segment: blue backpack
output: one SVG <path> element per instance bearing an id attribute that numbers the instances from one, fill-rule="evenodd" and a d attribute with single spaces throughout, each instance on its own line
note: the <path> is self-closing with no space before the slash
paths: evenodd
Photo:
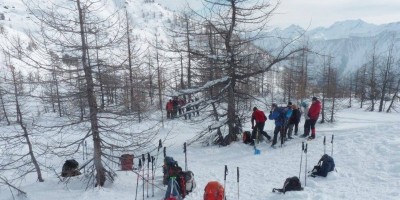
<path id="1" fill-rule="evenodd" d="M 290 118 L 292 114 L 292 110 L 290 108 L 286 107 L 279 107 L 276 109 L 279 113 L 279 121 L 281 121 L 284 126 L 287 126 L 289 118 Z"/>
<path id="2" fill-rule="evenodd" d="M 321 176 L 326 177 L 328 173 L 329 172 L 333 171 L 335 169 L 335 165 L 334 161 L 332 157 L 326 154 L 322 156 L 322 157 L 319 161 L 317 165 L 315 166 L 314 167 L 311 174 L 312 177 Z"/>

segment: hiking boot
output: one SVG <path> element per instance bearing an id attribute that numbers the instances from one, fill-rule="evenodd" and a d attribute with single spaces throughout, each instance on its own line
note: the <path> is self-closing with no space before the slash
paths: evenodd
<path id="1" fill-rule="evenodd" d="M 309 136 L 308 139 L 315 139 L 315 136 Z"/>
<path id="2" fill-rule="evenodd" d="M 299 135 L 297 134 L 299 133 L 294 133 L 295 136 Z"/>
<path id="3" fill-rule="evenodd" d="M 290 137 L 287 138 L 289 139 L 294 139 L 294 138 L 290 136 Z"/>

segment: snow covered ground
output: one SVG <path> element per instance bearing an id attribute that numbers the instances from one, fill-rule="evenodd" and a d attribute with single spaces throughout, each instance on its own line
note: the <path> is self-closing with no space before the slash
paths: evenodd
<path id="1" fill-rule="evenodd" d="M 224 165 L 228 166 L 228 174 L 226 182 L 227 200 L 238 199 L 236 176 L 236 167 L 240 167 L 240 200 L 280 199 L 400 199 L 400 193 L 400 136 L 400 114 L 396 113 L 390 114 L 384 113 L 368 112 L 358 109 L 346 109 L 337 113 L 337 122 L 333 124 L 317 124 L 317 138 L 313 141 L 308 142 L 307 167 L 308 171 L 312 169 L 324 152 L 323 142 L 323 136 L 327 137 L 326 153 L 331 154 L 331 135 L 335 134 L 333 151 L 337 172 L 330 172 L 327 178 L 315 178 L 307 177 L 307 186 L 304 186 L 304 172 L 305 158 L 303 154 L 303 162 L 301 180 L 304 190 L 300 192 L 289 192 L 285 194 L 272 193 L 272 188 L 281 188 L 285 179 L 292 176 L 299 176 L 299 170 L 302 139 L 296 138 L 286 143 L 283 148 L 272 149 L 269 144 L 263 143 L 259 145 L 261 155 L 255 155 L 252 147 L 239 142 L 233 144 L 227 147 L 209 146 L 205 147 L 197 143 L 188 147 L 188 168 L 194 172 L 197 188 L 185 200 L 202 200 L 204 188 L 208 181 L 217 180 L 223 185 Z M 123 200 L 134 199 L 135 195 L 137 176 L 132 172 L 118 172 L 115 182 L 99 189 L 90 187 L 85 191 L 86 184 L 79 181 L 79 177 L 71 179 L 68 184 L 60 183 L 54 172 L 44 172 L 45 183 L 32 182 L 35 178 L 26 178 L 20 185 L 21 189 L 27 192 L 29 200 L 44 200 L 51 199 L 64 200 L 68 199 L 83 200 L 109 200 L 114 199 Z M 184 168 L 184 155 L 182 147 L 183 142 L 194 136 L 194 131 L 202 126 L 188 123 L 183 120 L 172 120 L 167 122 L 164 131 L 165 133 L 169 132 L 169 139 L 164 143 L 167 147 L 167 155 L 174 157 L 182 168 Z M 155 181 L 155 196 L 151 198 L 151 188 L 149 189 L 150 197 L 148 199 L 145 189 L 145 199 L 154 200 L 161 200 L 167 188 L 162 186 L 162 173 L 161 164 L 162 152 L 160 151 Z M 7 187 L 0 187 L 0 200 L 13 199 Z M 270 134 L 273 128 L 273 121 L 267 121 L 266 130 Z M 142 181 L 139 185 L 138 199 L 142 199 Z M 249 129 L 249 123 L 244 129 Z"/>

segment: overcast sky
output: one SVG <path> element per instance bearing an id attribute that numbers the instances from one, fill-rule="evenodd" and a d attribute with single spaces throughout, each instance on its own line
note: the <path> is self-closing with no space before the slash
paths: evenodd
<path id="1" fill-rule="evenodd" d="M 361 19 L 367 22 L 375 24 L 381 24 L 400 21 L 400 0 L 281 0 L 281 3 L 279 7 L 271 21 L 270 25 L 285 28 L 291 24 L 295 24 L 305 28 L 309 27 L 313 28 L 321 26 L 328 27 L 337 21 L 341 21 L 351 19 Z M 193 8 L 200 8 L 200 0 L 155 0 L 168 8 L 175 10 L 181 10 L 187 1 Z M 276 0 L 272 0 L 269 2 L 276 2 Z"/>

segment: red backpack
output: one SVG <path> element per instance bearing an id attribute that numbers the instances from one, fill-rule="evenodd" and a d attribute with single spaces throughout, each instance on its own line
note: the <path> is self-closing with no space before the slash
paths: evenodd
<path id="1" fill-rule="evenodd" d="M 224 200 L 224 189 L 222 185 L 219 182 L 215 181 L 211 181 L 210 183 L 209 181 L 205 188 L 204 195 L 204 200 Z"/>

